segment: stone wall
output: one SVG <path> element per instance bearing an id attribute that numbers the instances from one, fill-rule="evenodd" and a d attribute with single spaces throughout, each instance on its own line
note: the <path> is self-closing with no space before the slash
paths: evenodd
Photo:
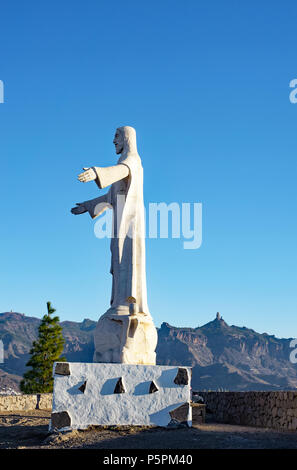
<path id="1" fill-rule="evenodd" d="M 203 397 L 206 405 L 206 409 L 210 411 L 214 420 L 223 423 L 237 424 L 272 428 L 286 431 L 288 430 L 297 431 L 297 392 L 290 391 L 286 392 L 250 392 L 199 392 L 199 395 Z"/>
<path id="2" fill-rule="evenodd" d="M 192 412 L 192 425 L 205 423 L 205 416 L 206 412 L 205 411 L 206 407 L 204 404 L 192 403 L 191 402 Z"/>
<path id="3" fill-rule="evenodd" d="M 48 393 L 49 394 L 15 395 L 0 395 L 0 411 L 19 411 L 39 409 L 43 410 L 52 408 L 52 394 Z"/>

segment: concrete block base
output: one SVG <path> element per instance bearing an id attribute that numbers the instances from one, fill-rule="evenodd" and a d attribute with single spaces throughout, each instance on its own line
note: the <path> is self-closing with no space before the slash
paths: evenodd
<path id="1" fill-rule="evenodd" d="M 187 367 L 119 364 L 111 363 L 54 363 L 54 385 L 52 417 L 49 430 L 85 429 L 91 425 L 134 425 L 167 426 L 172 419 L 192 425 L 192 410 L 190 404 L 190 392 L 191 368 Z"/>

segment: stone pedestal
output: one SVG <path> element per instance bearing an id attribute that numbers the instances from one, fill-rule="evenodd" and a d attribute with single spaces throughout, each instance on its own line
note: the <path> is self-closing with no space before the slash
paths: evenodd
<path id="1" fill-rule="evenodd" d="M 94 335 L 95 350 L 93 360 L 97 363 L 112 363 L 133 364 L 156 365 L 156 355 L 155 350 L 158 338 L 156 329 L 150 315 L 137 312 L 127 313 L 127 306 L 125 311 L 113 313 L 114 309 L 109 309 L 98 321 Z M 130 309 L 137 307 L 131 303 Z"/>
<path id="2" fill-rule="evenodd" d="M 134 425 L 167 426 L 172 419 L 186 423 L 190 427 L 192 423 L 192 412 L 190 404 L 190 393 L 191 367 L 140 365 L 105 363 L 54 363 L 54 382 L 53 405 L 50 430 L 86 429 L 89 425 Z"/>

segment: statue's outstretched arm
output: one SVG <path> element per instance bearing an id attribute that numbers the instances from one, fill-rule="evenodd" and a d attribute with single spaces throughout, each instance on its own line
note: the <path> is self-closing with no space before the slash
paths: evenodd
<path id="1" fill-rule="evenodd" d="M 95 180 L 96 183 L 100 189 L 104 188 L 110 185 L 119 180 L 123 179 L 129 175 L 129 169 L 127 165 L 121 163 L 114 166 L 106 167 L 100 167 L 84 168 L 84 172 L 78 175 L 79 181 L 83 182 L 87 182 Z"/>
<path id="2" fill-rule="evenodd" d="M 100 189 L 104 188 L 116 182 L 129 176 L 129 168 L 125 165 L 120 163 L 114 166 L 106 167 L 93 167 L 96 173 L 96 177 L 95 181 Z"/>
<path id="3" fill-rule="evenodd" d="M 101 189 L 129 176 L 129 169 L 127 165 L 121 163 L 114 166 L 108 167 L 101 167 L 83 168 L 84 172 L 78 175 L 79 181 L 84 182 L 95 181 L 99 188 Z M 76 204 L 76 207 L 72 208 L 71 212 L 76 215 L 88 212 L 91 216 L 93 218 L 97 217 L 108 208 L 112 208 L 107 192 L 107 194 L 91 200 Z"/>
<path id="4" fill-rule="evenodd" d="M 109 201 L 108 193 L 106 194 L 88 201 L 85 201 L 81 203 L 77 203 L 75 207 L 71 209 L 71 212 L 76 215 L 83 214 L 81 213 L 89 212 L 90 216 L 93 218 L 95 218 L 102 214 L 105 210 L 112 207 Z"/>

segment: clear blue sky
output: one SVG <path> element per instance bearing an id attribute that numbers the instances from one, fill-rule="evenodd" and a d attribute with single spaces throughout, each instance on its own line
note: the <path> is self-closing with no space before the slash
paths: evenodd
<path id="1" fill-rule="evenodd" d="M 86 215 L 75 217 L 69 213 L 73 203 L 100 195 L 94 183 L 83 185 L 75 179 L 83 166 L 107 166 L 116 162 L 112 141 L 115 128 L 120 125 L 131 125 L 137 129 L 138 145 L 145 172 L 145 202 L 203 202 L 203 244 L 199 250 L 184 250 L 181 240 L 147 240 L 147 273 L 149 306 L 157 327 L 164 321 L 177 326 L 198 326 L 210 321 L 219 310 L 227 322 L 283 337 L 297 337 L 297 265 L 296 182 L 297 106 L 289 102 L 289 82 L 297 76 L 297 1 L 166 0 L 134 1 L 81 0 L 23 1 L 9 0 L 1 2 L 0 23 L 0 76 L 5 88 L 5 104 L 0 104 L 1 204 L 1 245 L 0 312 L 12 310 L 39 317 L 44 313 L 46 300 L 51 300 L 62 320 L 96 319 L 108 309 L 111 287 L 109 241 L 95 239 L 92 220 Z"/>

